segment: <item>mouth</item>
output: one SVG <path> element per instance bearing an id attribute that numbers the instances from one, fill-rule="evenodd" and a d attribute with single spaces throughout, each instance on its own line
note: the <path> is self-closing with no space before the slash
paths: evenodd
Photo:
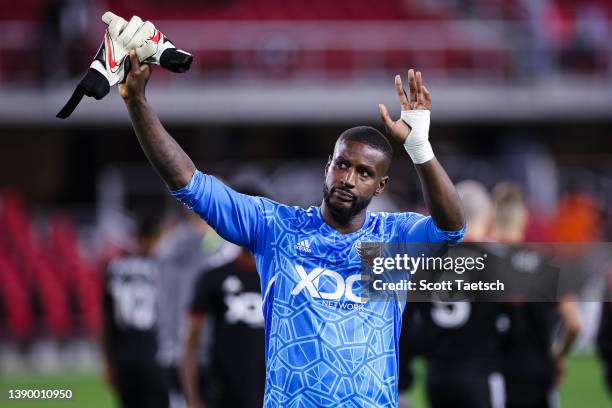
<path id="1" fill-rule="evenodd" d="M 355 197 L 352 193 L 348 192 L 345 190 L 337 188 L 333 188 L 332 194 L 336 196 L 339 200 L 347 202 L 351 202 L 355 201 Z"/>

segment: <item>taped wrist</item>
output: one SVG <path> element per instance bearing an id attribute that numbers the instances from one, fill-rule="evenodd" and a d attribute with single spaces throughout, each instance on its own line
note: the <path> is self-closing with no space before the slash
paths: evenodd
<path id="1" fill-rule="evenodd" d="M 415 164 L 422 164 L 434 158 L 434 154 L 428 139 L 429 135 L 430 117 L 430 110 L 406 110 L 401 112 L 401 119 L 411 128 L 411 132 L 404 142 L 404 146 L 407 152 Z"/>

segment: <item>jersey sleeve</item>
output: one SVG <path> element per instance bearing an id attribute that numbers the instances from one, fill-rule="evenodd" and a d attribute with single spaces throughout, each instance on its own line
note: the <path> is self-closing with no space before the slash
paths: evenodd
<path id="1" fill-rule="evenodd" d="M 462 241 L 466 230 L 466 224 L 461 230 L 453 231 L 448 231 L 440 229 L 435 223 L 431 216 L 426 216 L 416 213 L 404 213 L 399 224 L 399 228 L 398 235 L 401 242 L 418 242 L 427 243 L 431 242 L 436 243 L 458 244 Z"/>
<path id="2" fill-rule="evenodd" d="M 218 234 L 226 240 L 249 249 L 252 253 L 257 253 L 259 248 L 263 246 L 262 242 L 265 238 L 264 198 L 249 196 L 235 191 L 214 177 L 196 170 L 190 181 L 184 188 L 170 192 L 173 196 L 202 217 L 207 223 L 213 227 Z"/>

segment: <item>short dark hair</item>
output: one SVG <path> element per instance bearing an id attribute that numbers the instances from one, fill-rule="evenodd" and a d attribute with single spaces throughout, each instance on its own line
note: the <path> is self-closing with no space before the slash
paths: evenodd
<path id="1" fill-rule="evenodd" d="M 389 162 L 392 160 L 393 154 L 393 150 L 391 145 L 386 137 L 381 132 L 374 128 L 369 126 L 358 126 L 346 130 L 338 138 L 337 142 L 344 141 L 352 141 L 366 144 L 383 153 Z"/>

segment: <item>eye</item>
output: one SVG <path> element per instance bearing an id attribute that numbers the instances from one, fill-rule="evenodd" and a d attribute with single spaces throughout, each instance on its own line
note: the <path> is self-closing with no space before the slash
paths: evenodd
<path id="1" fill-rule="evenodd" d="M 364 177 L 370 177 L 370 173 L 366 170 L 362 170 L 360 173 L 361 176 Z"/>
<path id="2" fill-rule="evenodd" d="M 348 167 L 348 165 L 344 162 L 339 162 L 335 165 L 340 169 L 347 169 Z"/>

